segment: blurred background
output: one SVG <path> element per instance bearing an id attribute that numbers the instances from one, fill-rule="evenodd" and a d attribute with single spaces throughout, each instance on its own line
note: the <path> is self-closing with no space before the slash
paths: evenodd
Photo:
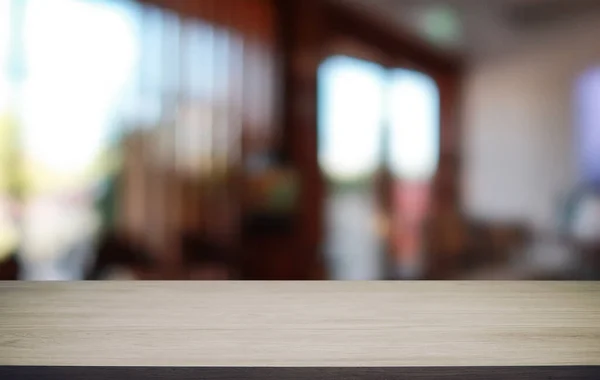
<path id="1" fill-rule="evenodd" d="M 515 279 L 591 280 L 600 278 L 600 2 L 596 0 L 207 0 L 0 0 L 0 279 L 51 280 L 99 279 L 251 279 L 256 280 Z"/>

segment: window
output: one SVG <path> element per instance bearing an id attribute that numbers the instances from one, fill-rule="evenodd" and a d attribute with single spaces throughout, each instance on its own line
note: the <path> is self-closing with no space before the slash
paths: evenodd
<path id="1" fill-rule="evenodd" d="M 375 64 L 343 56 L 330 57 L 319 69 L 319 99 L 320 104 L 319 123 L 319 162 L 325 174 L 335 180 L 355 180 L 372 173 L 379 164 L 380 157 L 379 152 L 381 130 L 383 118 L 384 72 L 383 68 Z"/>
<path id="2" fill-rule="evenodd" d="M 228 180 L 239 176 L 249 149 L 269 151 L 276 144 L 242 144 L 242 139 L 273 142 L 277 135 L 273 127 L 274 67 L 274 18 L 268 17 L 249 23 L 247 18 L 233 17 L 241 4 L 229 2 L 194 2 L 190 8 L 167 2 L 158 7 L 136 0 L 0 0 L 0 253 L 17 250 L 19 254 L 56 262 L 72 254 L 73 247 L 92 242 L 97 230 L 116 231 L 126 239 L 161 257 L 182 255 L 178 243 L 182 231 L 206 234 L 229 245 L 236 242 L 230 238 L 239 227 L 238 219 L 243 199 L 234 188 L 240 182 Z M 272 3 L 252 0 L 243 6 L 250 12 L 272 12 Z M 60 277 L 57 272 L 24 277 L 42 279 Z M 10 188 L 21 186 L 23 196 L 15 196 Z"/>
<path id="3" fill-rule="evenodd" d="M 119 129 L 126 99 L 130 96 L 139 55 L 139 31 L 136 16 L 137 6 L 127 1 L 54 0 L 10 0 L 1 2 L 3 8 L 7 3 L 10 10 L 1 15 L 11 15 L 0 31 L 0 50 L 3 56 L 0 65 L 0 99 L 3 87 L 10 87 L 10 101 L 1 100 L 2 120 L 11 120 L 2 125 L 7 141 L 0 142 L 0 170 L 10 175 L 8 182 L 14 183 L 12 188 L 2 187 L 2 204 L 10 210 L 8 219 L 5 211 L 0 222 L 22 230 L 27 239 L 12 236 L 11 247 L 1 242 L 4 251 L 18 249 L 25 266 L 24 279 L 78 278 L 80 273 L 55 266 L 57 258 L 77 249 L 83 255 L 98 229 L 99 221 L 94 201 L 113 164 L 113 154 L 109 154 Z M 5 50 L 6 40 L 10 48 Z"/>
<path id="4" fill-rule="evenodd" d="M 325 203 L 326 232 L 325 251 L 332 279 L 353 280 L 367 280 L 380 278 L 380 254 L 382 250 L 382 242 L 375 230 L 377 203 L 373 179 L 381 161 L 381 134 L 383 118 L 385 70 L 376 64 L 347 57 L 337 56 L 325 61 L 319 69 L 319 161 L 328 185 Z"/>
<path id="5" fill-rule="evenodd" d="M 437 170 L 439 154 L 439 94 L 435 82 L 425 74 L 405 69 L 388 70 L 376 64 L 342 56 L 333 56 L 321 65 L 319 72 L 319 163 L 327 183 L 325 206 L 325 248 L 333 278 L 365 280 L 383 278 L 385 246 L 391 246 L 395 257 L 408 257 L 411 261 L 420 251 L 420 229 L 426 213 L 429 199 L 429 182 Z M 382 198 L 382 184 L 390 189 L 383 192 L 393 194 L 390 202 Z M 384 165 L 392 175 L 391 183 L 382 176 Z"/>
<path id="6" fill-rule="evenodd" d="M 439 156 L 439 96 L 436 84 L 431 78 L 424 74 L 409 70 L 399 69 L 392 70 L 387 100 L 390 131 L 389 148 L 389 166 L 395 177 L 410 180 L 430 180 L 435 173 Z"/>

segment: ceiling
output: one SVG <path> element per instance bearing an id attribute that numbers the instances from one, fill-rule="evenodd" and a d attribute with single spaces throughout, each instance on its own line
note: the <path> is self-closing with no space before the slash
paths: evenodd
<path id="1" fill-rule="evenodd" d="M 372 14 L 383 22 L 388 23 L 409 33 L 440 50 L 463 56 L 468 60 L 500 53 L 518 45 L 521 41 L 535 39 L 551 32 L 571 27 L 585 19 L 600 17 L 600 0 L 336 0 Z"/>

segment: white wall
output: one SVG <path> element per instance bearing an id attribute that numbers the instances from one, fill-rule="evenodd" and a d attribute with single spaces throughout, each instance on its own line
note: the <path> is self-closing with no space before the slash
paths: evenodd
<path id="1" fill-rule="evenodd" d="M 595 65 L 600 66 L 600 20 L 585 20 L 581 24 L 530 38 L 504 54 L 483 59 L 473 65 L 466 82 L 465 94 L 463 154 L 465 158 L 463 176 L 463 206 L 469 215 L 493 221 L 529 221 L 535 229 L 553 228 L 557 222 L 558 205 L 561 199 L 577 182 L 577 169 L 575 164 L 572 107 L 574 86 L 578 76 Z"/>

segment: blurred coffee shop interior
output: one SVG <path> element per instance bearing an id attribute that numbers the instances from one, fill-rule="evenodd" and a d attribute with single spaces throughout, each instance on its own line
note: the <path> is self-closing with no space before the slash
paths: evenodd
<path id="1" fill-rule="evenodd" d="M 324 280 L 483 279 L 592 280 L 600 278 L 600 1 L 594 0 L 98 0 L 0 0 L 0 279 L 36 280 L 119 279 L 166 280 Z"/>

